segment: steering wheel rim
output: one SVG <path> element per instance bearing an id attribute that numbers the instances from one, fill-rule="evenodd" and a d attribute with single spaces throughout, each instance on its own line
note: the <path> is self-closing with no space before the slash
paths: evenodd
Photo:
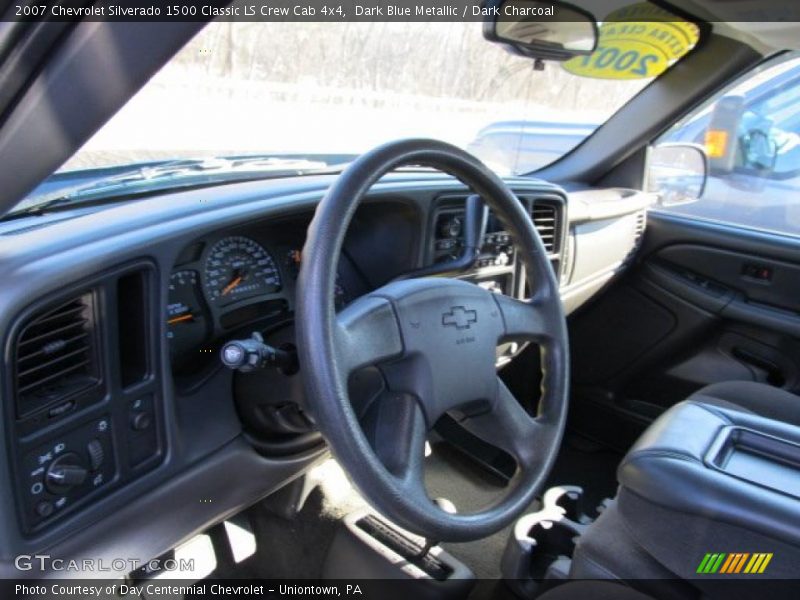
<path id="1" fill-rule="evenodd" d="M 361 156 L 346 168 L 320 202 L 308 231 L 298 283 L 296 323 L 298 349 L 309 409 L 335 456 L 361 492 L 376 509 L 402 527 L 433 540 L 457 542 L 482 538 L 502 529 L 522 513 L 539 492 L 555 460 L 566 422 L 568 387 L 568 356 L 566 323 L 556 280 L 542 241 L 522 205 L 499 177 L 467 152 L 438 140 L 410 139 L 385 144 Z M 414 279 L 391 283 L 355 301 L 337 315 L 334 310 L 333 298 L 337 264 L 346 231 L 358 205 L 376 181 L 394 169 L 410 164 L 429 166 L 456 177 L 484 199 L 512 233 L 534 294 L 528 302 L 495 295 L 471 283 L 446 279 Z M 511 453 L 519 465 L 508 492 L 496 503 L 476 513 L 448 514 L 428 497 L 422 478 L 425 435 L 443 413 L 454 414 L 469 431 Z M 499 342 L 512 339 L 534 341 L 541 346 L 542 393 L 537 416 L 530 419 L 495 373 L 494 349 Z M 370 364 L 378 364 L 389 389 L 358 416 L 349 401 L 348 378 L 352 372 Z M 492 381 L 485 381 L 489 372 L 483 362 L 491 360 Z"/>

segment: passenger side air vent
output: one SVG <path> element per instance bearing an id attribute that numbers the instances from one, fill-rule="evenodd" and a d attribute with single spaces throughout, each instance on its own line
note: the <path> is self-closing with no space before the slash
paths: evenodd
<path id="1" fill-rule="evenodd" d="M 38 409 L 64 399 L 99 383 L 94 338 L 93 295 L 87 293 L 33 315 L 23 324 L 12 348 L 14 371 L 14 388 L 16 392 L 18 418 L 23 417 Z"/>
<path id="2" fill-rule="evenodd" d="M 546 250 L 550 254 L 557 252 L 557 247 L 559 231 L 558 210 L 554 205 L 536 201 L 533 206 L 532 213 L 533 222 L 541 237 Z"/>
<path id="3" fill-rule="evenodd" d="M 633 225 L 633 244 L 629 252 L 626 257 L 625 261 L 629 262 L 634 259 L 641 244 L 646 225 L 647 214 L 645 210 L 643 210 L 635 214 Z"/>
<path id="4" fill-rule="evenodd" d="M 647 213 L 643 210 L 636 214 L 636 221 L 634 227 L 635 242 L 638 246 L 644 233 L 646 227 L 646 223 Z"/>

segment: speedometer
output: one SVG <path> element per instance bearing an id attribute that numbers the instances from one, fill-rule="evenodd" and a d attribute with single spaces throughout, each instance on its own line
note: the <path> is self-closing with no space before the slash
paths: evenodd
<path id="1" fill-rule="evenodd" d="M 232 236 L 221 239 L 212 246 L 207 257 L 205 267 L 205 286 L 207 299 L 216 305 L 221 306 L 249 298 L 279 292 L 282 285 L 280 273 L 271 255 L 260 245 L 252 239 L 241 236 Z"/>

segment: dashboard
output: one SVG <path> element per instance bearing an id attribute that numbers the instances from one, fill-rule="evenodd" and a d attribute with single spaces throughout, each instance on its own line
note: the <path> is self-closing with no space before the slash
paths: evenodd
<path id="1" fill-rule="evenodd" d="M 69 210 L 0 224 L 0 271 L 5 285 L 0 297 L 0 331 L 4 332 L 3 421 L 0 443 L 9 448 L 8 460 L 0 463 L 0 576 L 20 575 L 13 567 L 13 556 L 45 550 L 64 558 L 138 556 L 145 560 L 157 556 L 208 525 L 259 500 L 325 457 L 326 448 L 305 408 L 302 375 L 308 364 L 291 374 L 268 369 L 242 375 L 221 366 L 218 353 L 225 342 L 258 334 L 272 346 L 292 351 L 297 282 L 307 230 L 317 204 L 333 180 L 332 176 L 307 176 L 185 190 L 114 205 Z M 452 262 L 463 250 L 466 188 L 445 175 L 424 172 L 393 174 L 377 183 L 353 218 L 339 258 L 334 310 L 397 278 L 408 277 Z M 630 263 L 642 233 L 648 195 L 624 190 L 569 190 L 536 179 L 507 179 L 541 234 L 568 311 L 576 310 Z M 490 213 L 483 228 L 479 256 L 468 268 L 451 274 L 496 292 L 525 298 L 536 283 L 526 280 L 511 237 L 500 219 Z M 368 370 L 351 383 L 367 396 L 382 382 Z M 498 349 L 498 366 L 508 363 L 521 349 L 511 344 Z"/>

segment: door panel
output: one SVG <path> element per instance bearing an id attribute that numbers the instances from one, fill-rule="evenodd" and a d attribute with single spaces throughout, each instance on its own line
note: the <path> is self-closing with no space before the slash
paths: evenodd
<path id="1" fill-rule="evenodd" d="M 628 275 L 590 306 L 570 318 L 573 366 L 574 424 L 587 433 L 625 447 L 656 415 L 706 384 L 732 380 L 757 381 L 800 393 L 800 239 L 655 212 L 648 216 L 648 226 L 639 259 Z M 620 418 L 627 426 L 619 428 Z"/>

